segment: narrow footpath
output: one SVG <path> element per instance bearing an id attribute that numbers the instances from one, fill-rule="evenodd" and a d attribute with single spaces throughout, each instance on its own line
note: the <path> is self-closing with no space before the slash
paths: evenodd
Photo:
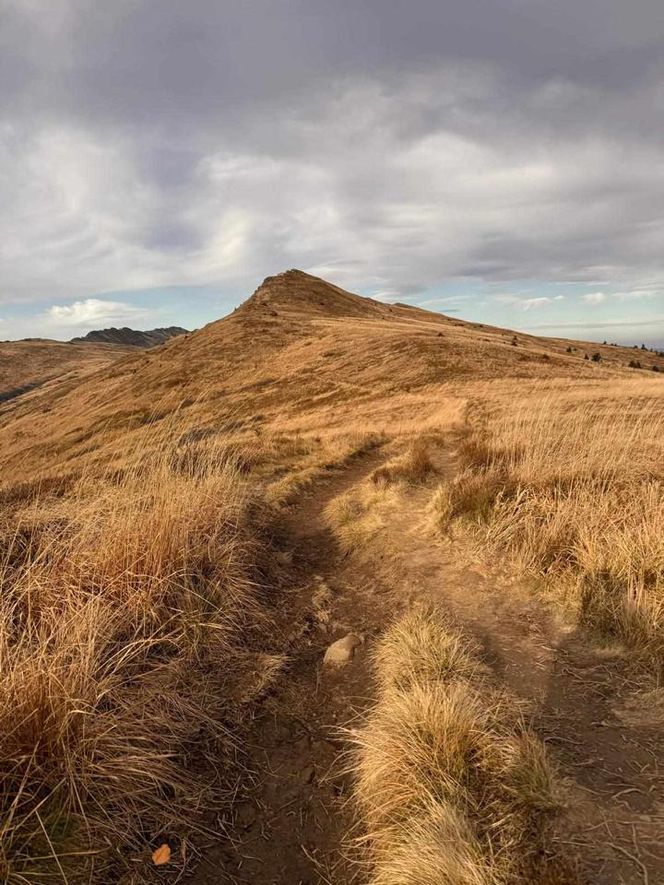
<path id="1" fill-rule="evenodd" d="M 527 703 L 534 729 L 546 743 L 559 769 L 567 802 L 557 833 L 560 851 L 577 859 L 580 881 L 600 885 L 664 883 L 664 737 L 660 724 L 636 697 L 640 685 L 623 658 L 607 658 L 584 637 L 553 616 L 547 606 L 497 564 L 491 568 L 472 560 L 460 541 L 442 540 L 432 533 L 427 508 L 432 488 L 405 486 L 381 533 L 358 555 L 343 556 L 323 515 L 331 500 L 366 480 L 387 455 L 379 449 L 323 479 L 286 514 L 278 542 L 284 556 L 291 558 L 296 585 L 282 602 L 281 629 L 291 651 L 290 664 L 253 725 L 246 755 L 252 778 L 247 790 L 236 798 L 233 841 L 209 849 L 190 882 L 203 885 L 226 881 L 240 885 L 345 885 L 365 883 L 367 876 L 352 840 L 356 831 L 344 767 L 345 729 L 352 728 L 372 701 L 373 689 L 369 658 L 373 639 L 403 610 L 426 603 L 442 607 L 482 644 L 486 661 L 502 684 Z M 351 661 L 340 669 L 323 668 L 322 661 L 329 644 L 351 632 L 362 639 Z M 451 449 L 438 452 L 440 477 L 453 475 L 454 461 Z"/>

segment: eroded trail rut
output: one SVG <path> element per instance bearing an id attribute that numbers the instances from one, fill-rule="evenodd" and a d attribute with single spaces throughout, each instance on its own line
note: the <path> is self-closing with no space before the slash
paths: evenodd
<path id="1" fill-rule="evenodd" d="M 586 638 L 562 626 L 536 597 L 508 577 L 498 563 L 491 569 L 471 561 L 455 540 L 442 543 L 430 533 L 426 509 L 431 489 L 405 487 L 383 527 L 360 556 L 343 556 L 323 516 L 328 502 L 364 480 L 387 456 L 379 449 L 317 484 L 286 516 L 279 542 L 297 577 L 293 590 L 283 601 L 283 616 L 278 626 L 291 650 L 291 661 L 277 691 L 269 697 L 253 727 L 246 751 L 253 777 L 250 789 L 237 798 L 233 841 L 210 849 L 192 881 L 204 885 L 223 881 L 261 885 L 298 885 L 363 883 L 367 875 L 350 847 L 353 825 L 348 776 L 343 772 L 344 732 L 371 703 L 373 688 L 368 659 L 373 639 L 400 611 L 424 603 L 440 605 L 481 642 L 487 662 L 500 682 L 528 703 L 534 729 L 546 741 L 560 771 L 568 801 L 558 832 L 559 850 L 578 859 L 581 883 L 664 883 L 664 736 L 642 707 L 630 702 L 640 685 L 622 659 L 609 659 L 593 649 Z M 351 630 L 365 639 L 351 663 L 336 671 L 320 668 L 326 646 Z M 451 454 L 441 450 L 438 465 L 442 476 L 454 471 Z"/>
<path id="2" fill-rule="evenodd" d="M 290 663 L 276 691 L 265 701 L 263 713 L 255 722 L 246 751 L 254 785 L 236 801 L 233 842 L 209 851 L 191 882 L 209 885 L 223 881 L 246 885 L 313 885 L 320 882 L 341 883 L 362 882 L 361 870 L 348 854 L 348 837 L 354 823 L 349 803 L 349 784 L 341 759 L 346 744 L 342 731 L 371 702 L 371 679 L 365 650 L 389 617 L 388 588 L 368 564 L 363 566 L 344 556 L 322 514 L 330 501 L 364 479 L 384 457 L 377 450 L 325 478 L 286 515 L 277 542 L 283 555 L 290 559 L 296 580 L 292 591 L 282 599 L 283 613 L 276 626 L 290 652 Z M 321 670 L 321 661 L 329 643 L 351 631 L 361 634 L 366 641 L 349 665 L 340 670 Z"/>

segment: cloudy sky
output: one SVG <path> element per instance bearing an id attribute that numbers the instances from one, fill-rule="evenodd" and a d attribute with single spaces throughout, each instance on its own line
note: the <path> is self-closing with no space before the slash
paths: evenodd
<path id="1" fill-rule="evenodd" d="M 664 342 L 664 14 L 658 0 L 269 0 L 0 0 L 0 338 L 40 335 L 63 338 L 105 325 L 200 325 L 229 311 L 268 275 L 294 266 L 311 271 L 355 291 L 510 327 L 603 340 Z"/>

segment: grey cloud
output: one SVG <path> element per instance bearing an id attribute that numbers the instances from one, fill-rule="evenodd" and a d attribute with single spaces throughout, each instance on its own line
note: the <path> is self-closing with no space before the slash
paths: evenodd
<path id="1" fill-rule="evenodd" d="M 157 120 L 176 129 L 199 117 L 208 128 L 221 118 L 241 116 L 252 103 L 296 100 L 310 89 L 342 76 L 379 75 L 379 79 L 412 67 L 424 70 L 441 59 L 496 67 L 509 73 L 513 81 L 540 82 L 563 76 L 576 83 L 626 90 L 660 63 L 664 23 L 658 3 L 643 0 L 628 7 L 622 0 L 588 0 L 583 5 L 567 0 L 553 5 L 545 0 L 467 0 L 460 2 L 434 0 L 388 3 L 378 0 L 247 0 L 241 3 L 215 0 L 118 0 L 112 4 L 95 4 L 88 0 L 53 0 L 48 4 L 20 1 L 6 12 L 3 30 L 13 94 L 29 108 L 71 114 L 73 118 L 139 125 Z"/>
<path id="2" fill-rule="evenodd" d="M 0 0 L 0 254 L 4 270 L 0 299 L 86 296 L 113 289 L 211 283 L 245 290 L 265 274 L 295 265 L 327 273 L 344 285 L 381 289 L 409 298 L 451 277 L 499 281 L 526 279 L 608 281 L 636 289 L 644 278 L 657 287 L 664 276 L 660 208 L 664 194 L 664 158 L 661 145 L 664 98 L 664 23 L 659 2 L 543 0 L 416 0 L 386 3 L 382 0 L 188 0 L 118 0 L 112 4 L 81 0 Z"/>
<path id="3" fill-rule="evenodd" d="M 664 315 L 658 315 L 638 320 L 625 320 L 622 318 L 617 318 L 613 320 L 601 321 L 588 321 L 568 323 L 551 323 L 530 325 L 523 327 L 532 330 L 575 330 L 608 329 L 610 328 L 619 330 L 625 327 L 647 330 L 652 333 L 660 331 L 664 322 Z"/>

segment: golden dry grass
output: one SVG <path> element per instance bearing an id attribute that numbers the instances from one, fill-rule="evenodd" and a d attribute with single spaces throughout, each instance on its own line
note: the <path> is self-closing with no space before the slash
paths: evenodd
<path id="1" fill-rule="evenodd" d="M 334 498 L 327 507 L 325 512 L 326 520 L 332 528 L 341 548 L 345 552 L 361 552 L 368 542 L 378 534 L 384 526 L 385 516 L 394 500 L 394 491 L 384 486 L 378 486 L 368 483 L 364 483 Z"/>
<path id="2" fill-rule="evenodd" d="M 0 341 L 0 402 L 19 394 L 22 389 L 27 390 L 38 387 L 50 381 L 68 376 L 72 380 L 80 380 L 83 375 L 102 368 L 123 357 L 135 354 L 136 350 L 127 346 L 92 343 L 76 344 L 36 339 L 21 341 Z"/>
<path id="3" fill-rule="evenodd" d="M 554 780 L 542 744 L 525 728 L 515 701 L 493 688 L 475 648 L 438 613 L 413 611 L 390 628 L 379 642 L 374 658 L 379 697 L 362 728 L 353 734 L 355 793 L 365 834 L 361 840 L 370 853 L 372 885 L 504 885 L 538 881 L 551 815 L 558 808 Z"/>
<path id="4" fill-rule="evenodd" d="M 439 488 L 433 506 L 442 527 L 457 517 L 469 518 L 480 525 L 483 540 L 494 549 L 504 551 L 516 567 L 538 577 L 576 609 L 582 624 L 603 637 L 627 642 L 637 650 L 661 656 L 664 651 L 664 408 L 664 391 L 660 381 L 615 384 L 607 391 L 568 388 L 516 398 L 508 405 L 496 400 L 470 416 L 470 425 L 458 448 L 461 471 L 452 483 Z"/>
<path id="5" fill-rule="evenodd" d="M 492 547 L 507 550 L 521 567 L 547 577 L 577 601 L 587 623 L 653 648 L 661 631 L 661 535 L 659 379 L 634 381 L 627 348 L 599 347 L 602 363 L 591 363 L 564 341 L 520 335 L 515 348 L 507 331 L 359 298 L 298 272 L 267 281 L 249 302 L 224 320 L 150 351 L 131 355 L 84 377 L 71 377 L 0 405 L 0 682 L 1 874 L 11 882 L 105 881 L 160 838 L 173 842 L 202 824 L 201 808 L 223 802 L 223 783 L 209 776 L 205 755 L 227 758 L 245 702 L 268 683 L 281 658 L 261 652 L 266 609 L 257 598 L 257 567 L 263 559 L 262 505 L 286 506 L 316 478 L 389 439 L 405 454 L 388 465 L 388 471 L 333 504 L 327 514 L 345 549 L 359 549 L 383 525 L 400 482 L 426 484 L 436 475 L 429 438 L 461 421 L 470 400 L 472 433 L 463 444 L 461 475 L 435 495 L 440 523 L 471 515 Z M 360 739 L 359 785 L 375 860 L 375 883 L 505 882 L 537 842 L 525 832 L 548 816 L 548 774 L 538 743 L 506 721 L 509 703 L 486 684 L 473 653 L 459 635 L 434 619 L 419 619 L 390 631 L 377 658 L 381 697 Z"/>
<path id="6" fill-rule="evenodd" d="M 265 500 L 269 504 L 277 507 L 294 501 L 297 496 L 325 472 L 344 467 L 357 458 L 381 446 L 386 441 L 383 434 L 352 431 L 347 434 L 329 437 L 313 436 L 304 437 L 299 435 L 293 438 L 283 434 L 262 440 L 260 448 L 254 445 L 253 464 L 269 471 L 271 466 L 280 475 L 276 478 L 271 479 L 265 490 Z M 295 463 L 285 464 L 286 453 L 284 443 L 288 441 L 298 443 L 295 454 L 300 456 Z"/>
<path id="7" fill-rule="evenodd" d="M 239 687 L 248 653 L 244 644 L 247 629 L 257 630 L 261 617 L 256 601 L 255 562 L 260 553 L 255 514 L 236 467 L 226 451 L 209 446 L 197 460 L 179 458 L 172 438 L 156 438 L 142 465 L 120 476 L 82 476 L 64 498 L 34 499 L 4 521 L 0 541 L 2 601 L 0 619 L 0 877 L 7 882 L 116 881 L 135 854 L 169 839 L 174 846 L 208 824 L 202 812 L 219 806 L 225 784 L 216 776 L 230 763 L 234 739 L 229 727 L 242 716 L 238 696 L 249 697 L 253 686 Z M 258 656 L 258 679 L 262 686 L 279 660 Z M 214 766 L 205 764 L 206 753 L 214 757 Z"/>
<path id="8" fill-rule="evenodd" d="M 75 471 L 93 459 L 106 463 L 114 459 L 125 437 L 140 438 L 152 422 L 163 420 L 179 408 L 190 427 L 202 432 L 221 431 L 244 445 L 258 433 L 339 437 L 356 430 L 362 433 L 409 433 L 440 426 L 453 411 L 460 415 L 466 398 L 478 384 L 505 379 L 512 388 L 548 377 L 554 383 L 575 378 L 589 385 L 635 374 L 626 368 L 632 350 L 599 346 L 603 359 L 599 365 L 583 360 L 583 344 L 569 355 L 566 341 L 520 335 L 518 347 L 511 346 L 512 332 L 465 322 L 412 307 L 383 304 L 346 293 L 310 275 L 295 272 L 269 279 L 248 302 L 224 319 L 159 347 L 127 357 L 75 384 L 55 385 L 0 407 L 0 468 L 25 481 L 64 462 Z"/>
<path id="9" fill-rule="evenodd" d="M 405 452 L 399 457 L 382 465 L 372 472 L 371 479 L 376 486 L 387 485 L 393 482 L 402 482 L 413 485 L 424 484 L 438 472 L 432 454 L 435 447 L 442 443 L 442 435 L 429 431 L 422 431 L 408 444 Z"/>

